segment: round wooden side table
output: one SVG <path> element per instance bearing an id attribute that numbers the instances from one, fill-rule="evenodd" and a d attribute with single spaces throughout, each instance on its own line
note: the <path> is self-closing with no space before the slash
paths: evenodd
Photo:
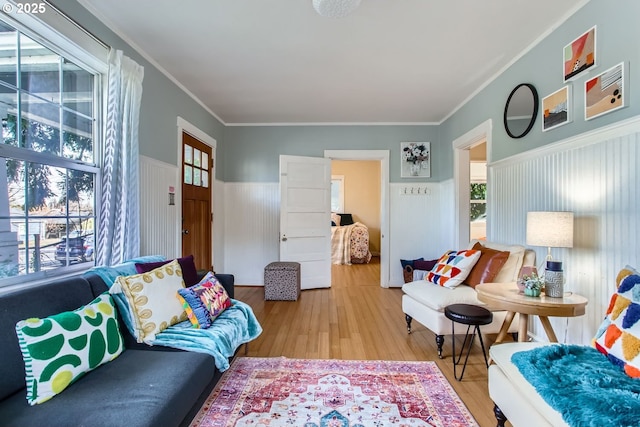
<path id="1" fill-rule="evenodd" d="M 492 309 L 508 311 L 495 343 L 499 343 L 503 341 L 517 312 L 519 316 L 518 341 L 527 341 L 527 337 L 529 314 L 538 316 L 550 342 L 559 342 L 547 317 L 575 317 L 584 315 L 586 306 L 588 302 L 587 298 L 574 293 L 567 293 L 561 298 L 549 297 L 543 294 L 538 297 L 526 296 L 519 292 L 515 282 L 510 283 L 484 283 L 476 286 L 477 296 L 479 300 L 487 304 Z"/>

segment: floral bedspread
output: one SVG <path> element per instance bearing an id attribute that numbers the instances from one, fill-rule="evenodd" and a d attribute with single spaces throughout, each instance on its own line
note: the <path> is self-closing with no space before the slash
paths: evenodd
<path id="1" fill-rule="evenodd" d="M 335 226 L 331 227 L 332 231 L 332 264 L 344 264 L 349 265 L 353 263 L 368 263 L 371 258 L 371 253 L 369 249 L 369 234 L 368 227 L 359 222 L 345 226 Z"/>

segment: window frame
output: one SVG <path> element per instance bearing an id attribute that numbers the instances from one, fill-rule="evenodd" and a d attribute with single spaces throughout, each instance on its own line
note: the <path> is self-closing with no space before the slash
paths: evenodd
<path id="1" fill-rule="evenodd" d="M 0 144 L 0 156 L 27 162 L 34 162 L 50 166 L 75 170 L 95 174 L 93 194 L 94 220 L 94 247 L 98 245 L 99 216 L 101 205 L 102 160 L 104 139 L 105 107 L 107 89 L 108 57 L 108 46 L 97 39 L 50 4 L 45 2 L 45 14 L 0 14 L 0 20 L 11 26 L 21 33 L 93 75 L 93 162 L 84 162 L 47 153 L 32 151 L 24 148 Z M 0 289 L 23 283 L 27 280 L 35 283 L 53 277 L 85 271 L 95 264 L 79 263 L 74 265 L 62 266 L 48 270 L 14 276 L 0 279 Z M 25 218 L 29 218 L 29 214 L 25 212 Z"/>

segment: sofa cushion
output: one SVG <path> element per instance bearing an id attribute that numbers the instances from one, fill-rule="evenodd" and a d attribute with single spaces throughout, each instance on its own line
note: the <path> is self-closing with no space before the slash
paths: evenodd
<path id="1" fill-rule="evenodd" d="M 215 370 L 213 358 L 208 355 L 194 352 L 166 351 L 126 350 L 113 362 L 103 365 L 81 378 L 55 398 L 41 405 L 28 406 L 23 393 L 18 393 L 2 402 L 0 406 L 0 420 L 11 420 L 10 425 L 23 427 L 60 426 L 84 426 L 101 427 L 126 425 L 128 427 L 179 426 L 202 392 L 219 372 Z"/>
<path id="2" fill-rule="evenodd" d="M 128 302 L 135 327 L 138 342 L 149 342 L 155 339 L 156 335 L 168 327 L 182 321 L 187 320 L 186 313 L 176 296 L 178 289 L 185 288 L 180 267 L 177 259 L 173 261 L 146 273 L 129 276 L 119 276 L 114 284 L 110 289 L 110 293 L 124 293 Z"/>
<path id="3" fill-rule="evenodd" d="M 477 284 L 493 282 L 495 278 L 507 261 L 510 254 L 508 251 L 501 251 L 485 247 L 478 242 L 472 247 L 472 249 L 481 251 L 480 257 L 471 270 L 464 283 L 465 283 L 474 288 Z"/>
<path id="4" fill-rule="evenodd" d="M 176 259 L 180 265 L 184 282 L 187 287 L 195 285 L 199 282 L 199 278 L 193 255 L 192 255 Z M 135 263 L 135 268 L 137 273 L 147 273 L 174 260 L 165 260 L 161 261 L 140 263 Z"/>
<path id="5" fill-rule="evenodd" d="M 622 369 L 631 377 L 640 377 L 640 274 L 631 267 L 626 266 L 616 277 L 617 292 L 613 294 L 604 319 L 598 330 L 594 339 L 594 346 L 614 364 Z"/>
<path id="6" fill-rule="evenodd" d="M 481 255 L 481 252 L 476 250 L 462 250 L 460 251 L 447 251 L 438 261 L 431 271 L 427 274 L 426 279 L 431 282 L 449 288 L 454 288 L 463 282 Z"/>
<path id="7" fill-rule="evenodd" d="M 484 241 L 480 242 L 477 240 L 473 240 L 468 248 L 472 248 L 478 241 L 482 246 L 499 251 L 505 251 L 509 252 L 509 257 L 498 274 L 494 277 L 493 281 L 498 283 L 515 282 L 517 279 L 519 271 L 524 262 L 526 247 L 519 245 L 507 245 Z"/>
<path id="8" fill-rule="evenodd" d="M 415 300 L 436 311 L 443 312 L 445 307 L 451 304 L 468 304 L 484 306 L 485 304 L 478 300 L 476 291 L 469 286 L 463 284 L 453 289 L 442 287 L 428 281 L 422 280 L 405 284 L 402 288 L 403 292 Z"/>
<path id="9" fill-rule="evenodd" d="M 224 288 L 212 272 L 208 272 L 199 283 L 191 287 L 178 290 L 178 298 L 182 305 L 192 325 L 197 328 L 209 328 L 217 317 L 226 309 L 232 305 L 232 303 Z"/>
<path id="10" fill-rule="evenodd" d="M 90 303 L 75 310 L 57 314 L 44 318 L 30 318 L 17 323 L 16 330 L 25 363 L 27 394 L 26 398 L 30 405 L 43 403 L 60 393 L 84 374 L 116 358 L 123 350 L 123 341 L 118 328 L 115 306 L 110 295 L 106 292 Z"/>
<path id="11" fill-rule="evenodd" d="M 17 322 L 30 317 L 45 317 L 61 312 L 73 310 L 92 301 L 94 297 L 86 280 L 79 277 L 71 277 L 36 286 L 27 287 L 4 294 L 0 299 L 0 353 L 0 400 L 25 388 L 25 378 L 24 363 L 15 328 Z M 24 392 L 19 395 L 24 404 L 27 405 Z"/>

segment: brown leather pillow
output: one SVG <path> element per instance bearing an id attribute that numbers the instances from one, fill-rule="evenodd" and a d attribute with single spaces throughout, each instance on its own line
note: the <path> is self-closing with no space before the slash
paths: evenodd
<path id="1" fill-rule="evenodd" d="M 481 251 L 481 255 L 477 262 L 472 269 L 469 275 L 465 281 L 465 283 L 474 288 L 477 284 L 489 282 L 492 282 L 506 262 L 510 254 L 508 251 L 500 251 L 484 247 L 478 241 L 472 249 Z"/>

